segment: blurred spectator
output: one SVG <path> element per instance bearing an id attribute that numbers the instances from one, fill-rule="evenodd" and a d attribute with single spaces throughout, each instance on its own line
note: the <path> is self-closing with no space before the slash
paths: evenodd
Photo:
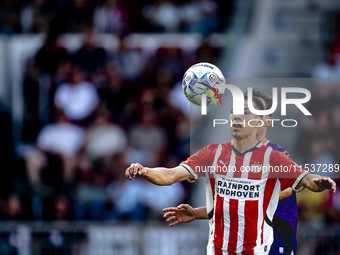
<path id="1" fill-rule="evenodd" d="M 298 208 L 298 216 L 299 222 L 313 222 L 315 223 L 320 222 L 323 220 L 322 216 L 324 212 L 323 210 L 324 210 L 323 204 L 326 196 L 326 192 L 315 193 L 307 190 L 303 190 L 305 191 L 300 192 L 297 194 Z"/>
<path id="2" fill-rule="evenodd" d="M 112 209 L 108 211 L 106 218 L 108 219 L 121 220 L 137 220 L 141 221 L 146 219 L 146 210 L 143 202 L 143 198 L 145 197 L 146 188 L 143 180 L 138 180 L 133 184 L 126 179 L 123 174 L 117 175 L 117 179 L 108 186 L 106 190 L 108 198 L 108 201 L 112 203 Z"/>
<path id="3" fill-rule="evenodd" d="M 10 195 L 7 201 L 7 216 L 8 220 L 21 220 L 22 218 L 22 206 L 21 201 L 19 196 L 15 194 L 11 194 L 13 195 Z"/>
<path id="4" fill-rule="evenodd" d="M 54 32 L 47 36 L 46 40 L 44 44 L 39 50 L 35 57 L 35 63 L 38 68 L 42 71 L 50 74 L 50 75 L 54 74 L 61 63 L 61 62 L 66 60 L 67 58 L 68 60 L 68 54 L 65 48 L 61 46 L 60 45 L 58 41 L 58 34 L 54 34 Z"/>
<path id="5" fill-rule="evenodd" d="M 59 4 L 57 0 L 33 0 L 32 3 L 24 8 L 21 14 L 21 20 L 23 29 L 27 32 L 41 33 L 45 33 L 49 30 L 50 22 L 57 16 Z"/>
<path id="6" fill-rule="evenodd" d="M 44 205 L 43 220 L 64 221 L 72 220 L 73 219 L 72 206 L 70 199 L 66 196 L 61 194 L 59 195 L 53 196 L 48 198 L 44 201 Z"/>
<path id="7" fill-rule="evenodd" d="M 126 150 L 127 144 L 127 139 L 124 131 L 117 125 L 113 124 L 109 122 L 109 114 L 106 109 L 101 109 L 98 114 L 93 124 L 89 129 L 86 136 L 86 148 L 85 150 L 88 158 L 92 160 L 108 157 L 111 157 Z"/>
<path id="8" fill-rule="evenodd" d="M 169 94 L 173 86 L 174 80 L 173 74 L 170 68 L 165 68 L 167 67 L 162 68 L 157 69 L 155 75 L 155 87 L 156 95 L 157 97 L 165 102 L 167 101 Z"/>
<path id="9" fill-rule="evenodd" d="M 5 0 L 0 2 L 0 34 L 11 34 L 20 32 L 19 11 L 19 4 L 18 0 Z"/>
<path id="10" fill-rule="evenodd" d="M 310 148 L 310 150 L 309 159 L 305 161 L 310 164 L 314 164 L 317 166 L 321 164 L 323 166 L 327 165 L 327 166 L 336 164 L 337 163 L 334 156 L 329 150 L 327 147 L 327 144 L 324 138 L 320 137 L 318 138 L 314 138 L 311 143 Z M 333 178 L 335 177 L 335 171 L 331 171 L 333 172 L 327 171 L 327 173 L 322 174 Z"/>
<path id="11" fill-rule="evenodd" d="M 68 198 L 64 196 L 59 196 L 55 199 L 54 203 L 54 207 L 55 215 L 53 220 L 70 220 L 72 219 L 71 212 L 71 204 Z"/>
<path id="12" fill-rule="evenodd" d="M 317 79 L 316 81 L 317 83 L 313 92 L 313 96 L 314 95 L 309 103 L 309 108 L 312 114 L 316 114 L 322 111 L 326 111 L 327 114 L 338 104 L 336 90 L 337 86 L 336 83 L 336 79 Z"/>
<path id="13" fill-rule="evenodd" d="M 337 189 L 336 193 L 330 192 L 326 192 L 328 193 L 326 198 L 325 201 L 325 218 L 327 224 L 331 225 L 336 223 L 340 223 L 340 193 Z M 340 178 L 335 181 L 337 182 L 337 186 L 339 186 L 339 182 Z"/>
<path id="14" fill-rule="evenodd" d="M 310 222 L 313 218 L 313 211 L 311 207 L 309 206 L 303 201 L 299 201 L 298 210 L 298 218 L 299 222 Z M 298 195 L 299 199 L 300 200 L 301 195 Z"/>
<path id="15" fill-rule="evenodd" d="M 82 160 L 78 180 L 79 184 L 76 188 L 76 194 L 74 202 L 75 213 L 76 219 L 89 219 L 93 220 L 106 219 L 110 213 L 112 208 L 111 203 L 107 203 L 107 198 L 105 188 L 112 180 L 120 177 L 116 172 L 126 168 L 125 156 L 124 154 L 127 144 L 127 139 L 123 130 L 118 126 L 110 123 L 109 114 L 105 108 L 100 108 L 92 125 L 88 131 L 85 140 L 84 156 Z"/>
<path id="16" fill-rule="evenodd" d="M 169 76 L 170 80 L 169 82 L 174 82 L 175 79 L 180 79 L 182 78 L 182 74 L 184 67 L 187 63 L 185 61 L 187 60 L 183 57 L 183 53 L 181 48 L 177 47 L 173 47 L 169 48 L 162 47 L 157 50 L 155 56 L 149 61 L 153 64 L 148 66 L 153 69 L 151 70 L 156 73 L 154 73 L 150 75 L 151 77 L 155 75 L 162 74 Z M 156 79 L 156 83 L 158 82 Z"/>
<path id="17" fill-rule="evenodd" d="M 106 213 L 106 203 L 105 184 L 107 181 L 105 177 L 105 169 L 97 168 L 81 174 L 83 175 L 82 180 L 75 188 L 76 191 L 74 199 L 74 208 L 75 218 L 78 220 L 105 220 L 106 218 L 105 211 Z"/>
<path id="18" fill-rule="evenodd" d="M 178 32 L 180 21 L 180 13 L 178 7 L 173 3 L 169 0 L 156 0 L 154 3 L 147 5 L 143 8 L 142 13 L 146 20 L 148 20 L 151 27 L 154 31 L 161 32 Z"/>
<path id="19" fill-rule="evenodd" d="M 36 137 L 41 128 L 40 124 L 39 115 L 39 94 L 40 90 L 39 85 L 40 87 L 39 80 L 39 69 L 35 65 L 33 61 L 27 61 L 27 65 L 25 75 L 24 73 L 23 86 L 24 112 L 23 115 L 23 136 L 22 138 L 24 142 L 33 143 L 36 139 Z"/>
<path id="20" fill-rule="evenodd" d="M 96 119 L 90 128 L 87 135 L 84 158 L 82 163 L 80 180 L 80 184 L 76 190 L 75 210 L 77 218 L 81 219 L 86 218 L 95 220 L 102 219 L 118 219 L 116 208 L 112 208 L 112 201 L 107 201 L 107 197 L 105 187 L 114 180 L 119 181 L 126 181 L 124 176 L 121 171 L 126 168 L 125 153 L 127 143 L 127 139 L 125 133 L 119 126 L 109 123 L 109 115 L 105 109 L 101 109 L 98 114 Z"/>
<path id="21" fill-rule="evenodd" d="M 170 205 L 175 205 L 179 204 L 183 201 L 184 197 L 184 191 L 182 183 L 176 183 L 170 186 L 159 186 L 148 183 L 145 183 L 145 187 L 143 193 L 143 200 L 145 204 L 153 211 L 153 213 L 159 217 L 163 214 L 162 209 Z"/>
<path id="22" fill-rule="evenodd" d="M 159 218 L 163 215 L 162 210 L 165 206 L 180 204 L 184 198 L 184 190 L 181 183 L 177 183 L 171 186 L 165 187 L 156 186 L 146 182 L 143 180 L 138 180 L 133 184 L 122 177 L 118 177 L 118 179 L 110 184 L 107 189 L 107 193 L 113 204 L 113 210 L 109 213 L 109 218 L 119 220 L 144 220 L 147 218 Z M 146 216 L 146 207 L 150 210 Z"/>
<path id="23" fill-rule="evenodd" d="M 326 52 L 325 54 L 325 58 L 323 62 L 318 64 L 314 69 L 312 75 L 312 77 L 317 78 L 340 78 L 340 66 L 338 62 L 337 61 L 337 57 L 333 49 L 329 48 Z"/>
<path id="24" fill-rule="evenodd" d="M 71 77 L 69 82 L 62 84 L 57 88 L 54 99 L 54 103 L 57 108 L 64 111 L 68 119 L 83 124 L 87 122 L 89 118 L 96 108 L 98 103 L 98 97 L 97 92 L 93 84 L 85 81 L 85 76 L 82 70 L 78 67 L 73 67 L 71 73 Z"/>
<path id="25" fill-rule="evenodd" d="M 92 27 L 87 27 L 84 31 L 84 41 L 82 46 L 76 54 L 75 53 L 74 60 L 75 64 L 81 68 L 85 73 L 90 74 L 100 71 L 104 66 L 106 61 L 106 54 L 105 50 L 101 47 L 97 46 L 95 42 L 95 36 L 94 31 Z"/>
<path id="26" fill-rule="evenodd" d="M 209 41 L 207 37 L 197 49 L 196 52 L 196 62 L 206 62 L 211 63 L 216 65 L 218 64 L 218 60 L 221 54 L 222 50 L 222 49 L 218 47 L 214 47 Z"/>
<path id="27" fill-rule="evenodd" d="M 67 10 L 67 12 L 66 16 L 67 20 L 66 24 L 67 32 L 72 33 L 82 31 L 87 27 L 92 24 L 92 14 L 93 8 L 90 0 L 72 0 L 71 4 Z"/>
<path id="28" fill-rule="evenodd" d="M 193 32 L 205 34 L 209 34 L 215 32 L 218 28 L 219 23 L 218 16 L 218 8 L 217 4 L 213 1 L 209 0 L 191 0 L 184 4 L 181 8 L 181 15 L 183 24 L 183 30 L 186 32 Z"/>
<path id="29" fill-rule="evenodd" d="M 151 108 L 147 108 L 142 110 L 139 123 L 133 126 L 132 127 L 129 133 L 130 155 L 129 162 L 139 162 L 144 165 L 153 166 L 155 165 L 155 161 L 160 150 L 165 143 L 166 136 L 163 130 L 157 123 L 157 116 L 155 111 Z"/>
<path id="30" fill-rule="evenodd" d="M 58 154 L 67 157 L 72 157 L 76 156 L 82 146 L 83 141 L 84 137 L 84 131 L 79 127 L 70 123 L 65 115 L 62 112 L 57 114 L 56 121 L 54 124 L 50 124 L 43 128 L 38 137 L 37 142 L 38 147 L 43 151 L 47 151 L 54 154 Z"/>
<path id="31" fill-rule="evenodd" d="M 57 86 L 63 83 L 66 83 L 69 77 L 70 73 L 72 69 L 72 65 L 70 60 L 69 59 L 65 59 L 61 61 L 56 71 L 52 77 L 52 82 L 51 80 L 53 86 Z M 53 95 L 55 93 L 52 93 L 52 94 Z M 56 91 L 52 91 L 54 92 Z"/>
<path id="32" fill-rule="evenodd" d="M 33 151 L 27 154 L 26 165 L 28 173 L 28 178 L 33 186 L 38 186 L 42 183 L 41 178 L 42 170 L 48 168 L 50 163 L 55 161 L 50 155 L 55 155 L 63 161 L 59 164 L 62 167 L 63 172 L 62 174 L 64 181 L 69 182 L 73 180 L 77 161 L 77 155 L 83 144 L 84 132 L 81 128 L 70 123 L 63 113 L 58 113 L 56 117 L 55 123 L 48 125 L 42 129 L 37 138 L 37 145 L 38 151 Z M 57 175 L 57 173 L 50 173 L 51 177 Z M 54 166 L 58 166 L 57 162 Z"/>
<path id="33" fill-rule="evenodd" d="M 127 38 L 123 36 L 122 36 L 120 37 L 119 38 L 119 44 L 117 53 L 115 55 L 115 60 L 118 64 L 121 67 L 124 78 L 125 79 L 130 82 L 134 82 L 138 80 L 141 76 L 141 74 L 144 68 L 145 62 L 141 49 L 135 48 L 129 48 L 127 44 Z"/>
<path id="34" fill-rule="evenodd" d="M 174 107 L 180 110 L 188 117 L 190 117 L 191 109 L 192 109 L 190 101 L 188 100 L 183 92 L 182 86 L 182 82 L 177 82 L 171 91 L 169 97 L 169 103 Z"/>
<path id="35" fill-rule="evenodd" d="M 106 77 L 105 81 L 102 85 L 99 91 L 99 94 L 105 106 L 109 111 L 111 116 L 111 120 L 118 123 L 124 124 L 129 116 L 125 109 L 127 103 L 128 97 L 136 91 L 131 91 L 128 87 L 123 84 L 124 80 L 119 66 L 111 62 L 106 65 L 105 71 Z"/>
<path id="36" fill-rule="evenodd" d="M 120 33 L 129 31 L 128 15 L 126 11 L 120 4 L 120 0 L 106 0 L 103 5 L 97 7 L 94 11 L 93 20 L 93 24 L 96 30 L 101 33 L 106 33 L 111 32 Z"/>

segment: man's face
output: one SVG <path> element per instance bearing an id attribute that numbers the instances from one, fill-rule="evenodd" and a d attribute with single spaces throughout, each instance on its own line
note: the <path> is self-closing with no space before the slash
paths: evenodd
<path id="1" fill-rule="evenodd" d="M 236 114 L 232 113 L 233 109 L 231 109 L 229 117 L 230 130 L 233 137 L 238 140 L 241 139 L 246 138 L 257 133 L 258 127 L 262 125 L 261 118 L 255 114 L 251 113 L 248 107 L 248 102 L 249 101 L 245 100 L 244 105 L 244 115 Z M 253 101 L 253 106 L 256 107 L 255 103 Z"/>

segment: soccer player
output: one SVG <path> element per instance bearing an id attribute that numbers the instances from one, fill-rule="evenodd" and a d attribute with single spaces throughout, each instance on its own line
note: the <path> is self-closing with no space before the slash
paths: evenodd
<path id="1" fill-rule="evenodd" d="M 297 212 L 296 195 L 292 188 L 288 188 L 280 193 L 280 199 L 273 219 L 274 241 L 271 247 L 269 254 L 274 255 L 280 254 L 285 255 L 292 255 L 296 254 L 297 246 L 296 234 L 298 218 L 297 217 Z M 164 213 L 164 218 L 168 218 L 166 222 L 171 222 L 168 226 L 174 226 L 180 223 L 189 222 L 196 219 L 196 215 L 205 219 L 210 219 L 207 211 L 207 207 L 201 207 L 193 209 L 190 205 L 179 205 L 181 206 L 165 208 L 163 211 L 168 213 Z M 264 125 L 258 129 L 256 138 L 265 145 L 271 147 L 275 150 L 283 152 L 289 157 L 289 155 L 284 148 L 266 139 L 266 133 L 267 127 L 271 125 L 272 117 L 267 115 L 263 116 L 264 120 Z M 259 99 L 263 104 L 265 109 L 269 109 L 272 104 L 272 99 L 260 90 L 253 90 L 253 96 Z M 298 191 L 301 191 L 301 187 Z"/>
<path id="2" fill-rule="evenodd" d="M 136 163 L 130 165 L 125 172 L 126 178 L 131 179 L 141 177 L 157 185 L 170 185 L 179 181 L 190 180 L 194 181 L 201 177 L 207 177 L 208 211 L 210 206 L 215 205 L 213 212 L 207 249 L 208 254 L 222 255 L 231 254 L 255 255 L 268 254 L 273 238 L 271 222 L 278 203 L 280 191 L 290 187 L 294 188 L 299 185 L 313 191 L 318 192 L 328 189 L 336 190 L 335 182 L 328 177 L 311 174 L 295 165 L 295 163 L 284 154 L 264 145 L 256 139 L 257 130 L 264 119 L 250 112 L 247 105 L 247 100 L 245 100 L 243 115 L 229 113 L 230 131 L 234 140 L 224 144 L 212 144 L 200 150 L 176 167 L 172 168 L 159 167 L 155 168 L 148 168 Z M 263 110 L 263 105 L 257 98 L 253 98 L 252 102 L 255 108 Z M 282 175 L 281 171 L 285 171 L 283 179 Z"/>

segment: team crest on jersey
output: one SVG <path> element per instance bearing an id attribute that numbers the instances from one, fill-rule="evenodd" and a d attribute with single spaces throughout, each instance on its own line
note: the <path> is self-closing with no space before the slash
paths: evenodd
<path id="1" fill-rule="evenodd" d="M 249 166 L 250 168 L 250 172 L 256 173 L 260 173 L 262 170 L 262 166 L 258 164 L 254 164 Z"/>

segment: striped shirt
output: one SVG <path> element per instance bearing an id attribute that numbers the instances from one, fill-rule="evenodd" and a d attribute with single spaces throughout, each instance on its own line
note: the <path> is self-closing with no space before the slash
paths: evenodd
<path id="1" fill-rule="evenodd" d="M 290 187 L 296 188 L 301 179 L 309 172 L 297 167 L 295 163 L 284 154 L 264 145 L 260 142 L 253 148 L 243 153 L 238 152 L 233 146 L 232 141 L 224 144 L 212 144 L 199 151 L 180 164 L 192 174 L 192 181 L 201 177 L 206 177 L 206 188 L 207 210 L 214 217 L 209 221 L 210 227 L 210 233 L 207 251 L 209 255 L 246 254 L 268 254 L 273 240 L 273 233 L 271 224 L 278 202 L 280 191 Z M 283 171 L 286 171 L 282 179 Z"/>

